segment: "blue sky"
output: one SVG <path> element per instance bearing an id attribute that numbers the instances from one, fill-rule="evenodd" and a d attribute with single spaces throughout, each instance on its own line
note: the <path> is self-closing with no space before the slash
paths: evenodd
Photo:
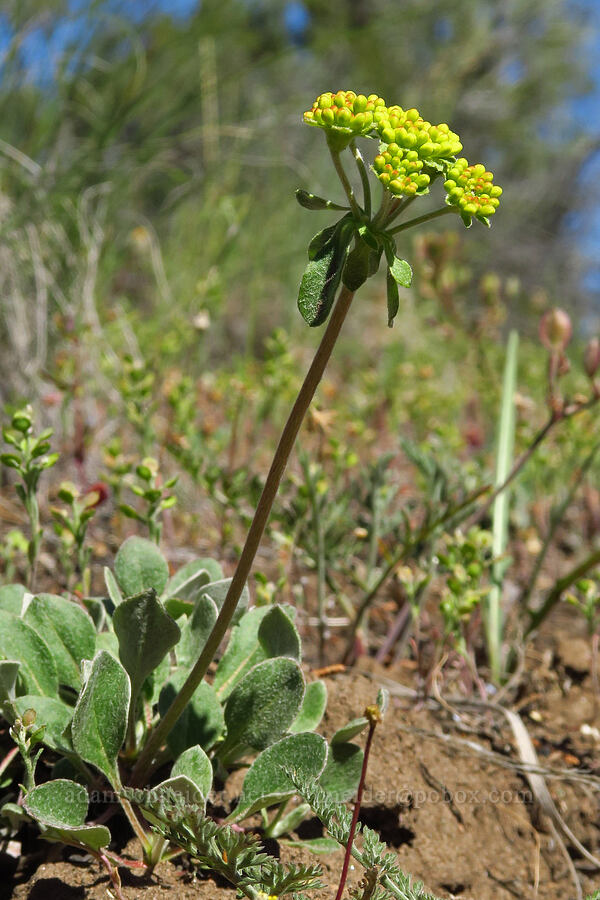
<path id="1" fill-rule="evenodd" d="M 22 50 L 31 78 L 39 83 L 51 83 L 58 62 L 66 45 L 75 41 L 81 45 L 81 52 L 85 53 L 85 34 L 90 25 L 85 20 L 85 11 L 90 5 L 90 0 L 68 0 L 72 11 L 78 15 L 57 25 L 49 36 L 40 28 L 33 28 L 22 43 Z M 573 216 L 571 227 L 579 242 L 582 251 L 591 265 L 586 281 L 586 286 L 600 296 L 600 182 L 600 152 L 587 167 L 584 186 L 586 191 L 593 194 L 590 212 L 586 217 Z M 589 16 L 589 26 L 586 50 L 590 59 L 595 61 L 590 72 L 595 88 L 588 96 L 577 99 L 570 110 L 578 123 L 591 134 L 600 136 L 600 0 L 572 0 L 580 9 L 584 9 Z M 142 21 L 150 12 L 160 10 L 174 18 L 185 19 L 202 0 L 107 0 L 114 14 L 127 18 L 134 23 Z M 310 19 L 302 0 L 289 0 L 283 10 L 283 19 L 292 39 L 308 26 Z M 0 10 L 0 54 L 9 44 L 13 36 Z"/>

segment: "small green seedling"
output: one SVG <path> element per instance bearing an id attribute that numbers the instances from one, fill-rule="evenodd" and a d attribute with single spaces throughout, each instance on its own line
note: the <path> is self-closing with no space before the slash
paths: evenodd
<path id="1" fill-rule="evenodd" d="M 97 486 L 83 495 L 72 482 L 62 482 L 58 491 L 58 498 L 66 505 L 66 510 L 56 507 L 50 509 L 54 520 L 54 529 L 61 542 L 63 567 L 69 585 L 73 574 L 81 578 L 81 592 L 89 595 L 91 574 L 89 566 L 92 549 L 86 545 L 87 528 L 96 511 L 97 506 L 103 498 L 103 486 Z"/>
<path id="2" fill-rule="evenodd" d="M 586 621 L 589 634 L 592 635 L 600 630 L 600 592 L 598 588 L 598 582 L 594 579 L 587 578 L 578 580 L 574 586 L 574 590 L 568 593 L 566 597 L 567 602 L 579 610 L 583 615 Z"/>
<path id="3" fill-rule="evenodd" d="M 166 561 L 153 542 L 133 536 L 120 547 L 113 570 L 104 571 L 109 600 L 88 602 L 89 613 L 66 598 L 47 594 L 27 595 L 24 589 L 0 592 L 0 654 L 0 702 L 4 717 L 13 723 L 14 736 L 21 741 L 20 717 L 31 716 L 40 724 L 35 740 L 63 758 L 93 785 L 92 767 L 117 793 L 124 790 L 123 774 L 131 771 L 156 723 L 169 707 L 185 681 L 213 627 L 230 583 L 217 563 L 210 559 L 192 560 L 170 578 Z M 286 808 L 296 790 L 282 774 L 281 765 L 292 765 L 334 787 L 338 796 L 351 797 L 357 786 L 363 752 L 344 735 L 335 735 L 330 746 L 315 732 L 326 708 L 326 688 L 321 680 L 306 684 L 301 668 L 302 649 L 292 607 L 273 605 L 245 610 L 250 596 L 246 589 L 228 643 L 218 662 L 212 683 L 200 683 L 153 767 L 173 763 L 167 786 L 178 788 L 184 774 L 206 800 L 212 787 L 213 771 L 224 781 L 230 771 L 259 753 L 246 775 L 242 796 L 229 821 L 239 823 L 260 810 L 267 835 L 280 836 L 295 828 L 307 813 L 307 807 Z M 167 853 L 163 843 L 145 832 L 123 793 L 123 807 L 143 845 L 147 864 L 153 866 Z M 36 758 L 27 768 L 27 797 L 35 787 L 34 771 Z M 35 803 L 28 811 L 35 818 Z"/>
<path id="4" fill-rule="evenodd" d="M 451 640 L 462 655 L 467 655 L 465 628 L 474 612 L 486 597 L 491 588 L 485 579 L 492 564 L 491 550 L 492 544 L 491 533 L 473 526 L 465 536 L 460 530 L 451 536 L 447 536 L 444 549 L 438 553 L 440 568 L 444 575 L 445 583 L 440 608 L 444 622 L 445 638 Z"/>
<path id="5" fill-rule="evenodd" d="M 49 453 L 50 447 L 49 439 L 52 434 L 52 429 L 45 429 L 38 436 L 34 436 L 34 418 L 31 406 L 26 406 L 13 414 L 10 427 L 2 429 L 4 441 L 12 447 L 11 451 L 0 455 L 0 461 L 6 466 L 15 470 L 21 479 L 14 487 L 26 511 L 29 520 L 30 536 L 27 552 L 29 567 L 29 586 L 34 584 L 37 565 L 43 534 L 40 524 L 39 509 L 37 494 L 40 478 L 43 472 L 55 465 L 59 457 L 59 453 Z"/>
<path id="6" fill-rule="evenodd" d="M 145 509 L 141 512 L 128 504 L 120 504 L 119 508 L 123 514 L 144 524 L 148 529 L 150 539 L 159 545 L 162 533 L 162 527 L 161 516 L 164 511 L 173 507 L 177 501 L 176 496 L 168 492 L 174 487 L 178 480 L 177 476 L 172 477 L 163 482 L 160 474 L 158 460 L 147 456 L 141 463 L 136 466 L 135 471 L 138 481 L 128 480 L 129 488 L 145 504 Z"/>

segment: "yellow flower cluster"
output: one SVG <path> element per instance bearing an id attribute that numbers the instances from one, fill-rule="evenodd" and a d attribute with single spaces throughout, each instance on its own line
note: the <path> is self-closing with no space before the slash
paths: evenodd
<path id="1" fill-rule="evenodd" d="M 373 130 L 376 115 L 379 110 L 385 110 L 385 101 L 375 94 L 367 96 L 350 91 L 341 90 L 336 93 L 327 92 L 320 95 L 315 101 L 311 110 L 304 113 L 304 121 L 309 124 L 316 125 L 325 129 L 340 132 L 351 137 L 357 135 L 370 135 Z"/>
<path id="2" fill-rule="evenodd" d="M 465 158 L 460 158 L 447 170 L 447 179 L 444 184 L 447 194 L 447 203 L 458 208 L 464 218 L 469 219 L 473 216 L 481 220 L 494 214 L 499 204 L 499 198 L 502 193 L 502 188 L 493 184 L 493 174 L 485 169 L 482 164 L 470 165 Z"/>
<path id="3" fill-rule="evenodd" d="M 450 130 L 449 126 L 445 123 L 434 125 L 424 119 L 416 108 L 406 110 L 398 106 L 391 106 L 377 117 L 377 133 L 385 144 L 395 144 L 404 151 L 415 151 L 421 160 L 448 160 L 455 157 L 463 148 L 458 135 Z"/>
<path id="4" fill-rule="evenodd" d="M 374 160 L 373 171 L 384 186 L 393 194 L 413 196 L 427 192 L 431 177 L 423 171 L 424 163 L 416 150 L 403 151 L 396 143 L 390 143 Z"/>
<path id="5" fill-rule="evenodd" d="M 377 138 L 381 141 L 379 154 L 375 158 L 372 169 L 379 181 L 394 195 L 411 197 L 427 193 L 431 182 L 442 173 L 445 177 L 446 203 L 460 213 L 467 226 L 473 216 L 484 222 L 497 210 L 502 189 L 492 183 L 494 177 L 482 164 L 470 165 L 466 159 L 457 157 L 463 148 L 459 137 L 445 122 L 435 125 L 425 120 L 416 108 L 405 109 L 396 105 L 388 107 L 383 99 L 375 94 L 366 95 L 341 90 L 336 93 L 328 92 L 317 97 L 311 109 L 304 113 L 304 122 L 326 129 L 331 147 L 340 150 L 356 136 Z"/>

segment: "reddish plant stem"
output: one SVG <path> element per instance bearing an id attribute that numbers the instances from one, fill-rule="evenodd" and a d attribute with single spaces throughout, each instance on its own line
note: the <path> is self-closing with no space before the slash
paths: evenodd
<path id="1" fill-rule="evenodd" d="M 339 294 L 320 343 L 284 428 L 277 448 L 240 557 L 220 613 L 199 657 L 175 699 L 149 737 L 132 773 L 131 781 L 133 785 L 143 784 L 152 769 L 155 757 L 203 678 L 228 628 L 249 575 L 283 475 L 303 420 L 322 377 L 353 299 L 354 292 L 343 286 Z"/>
<path id="2" fill-rule="evenodd" d="M 376 707 L 367 707 L 366 714 L 370 721 L 369 730 L 365 748 L 362 768 L 350 829 L 348 841 L 346 847 L 339 885 L 335 900 L 341 900 L 347 878 L 351 854 L 359 816 L 370 752 L 375 729 L 381 718 L 380 710 Z"/>
<path id="3" fill-rule="evenodd" d="M 0 776 L 5 771 L 15 757 L 19 752 L 19 747 L 14 747 L 8 752 L 2 761 L 0 761 Z"/>

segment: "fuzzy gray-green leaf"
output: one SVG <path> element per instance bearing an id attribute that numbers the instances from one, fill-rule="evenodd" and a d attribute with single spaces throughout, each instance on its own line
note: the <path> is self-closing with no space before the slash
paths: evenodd
<path id="1" fill-rule="evenodd" d="M 6 659 L 15 660 L 20 662 L 19 677 L 23 682 L 28 693 L 56 697 L 58 693 L 58 680 L 56 664 L 48 646 L 32 627 L 12 613 L 0 609 L 0 656 Z"/>
<path id="2" fill-rule="evenodd" d="M 181 638 L 177 645 L 176 652 L 178 664 L 192 666 L 202 651 L 216 621 L 218 612 L 215 602 L 207 595 L 203 595 L 197 600 L 192 614 L 182 627 Z"/>
<path id="3" fill-rule="evenodd" d="M 45 783 L 34 788 L 27 794 L 25 805 L 28 812 L 35 818 L 45 824 L 60 827 L 77 827 L 84 824 L 88 808 L 88 795 L 84 786 L 75 782 L 65 779 L 57 779 Z"/>
<path id="4" fill-rule="evenodd" d="M 173 791 L 182 796 L 188 808 L 193 807 L 200 807 L 204 813 L 206 806 L 206 798 L 195 782 L 187 775 L 180 774 L 171 777 L 160 783 L 152 789 L 152 793 L 156 799 L 160 799 L 161 793 L 169 794 Z M 151 812 L 148 814 L 142 809 L 146 818 L 152 823 L 156 823 L 156 817 L 153 817 Z"/>
<path id="5" fill-rule="evenodd" d="M 221 705 L 212 686 L 206 682 L 201 682 L 167 739 L 167 743 L 174 757 L 177 757 L 190 747 L 198 744 L 207 752 L 222 735 L 224 730 L 224 717 Z M 159 696 L 159 711 L 161 716 L 165 714 L 187 677 L 187 670 L 177 669 L 164 686 Z"/>
<path id="6" fill-rule="evenodd" d="M 104 580 L 109 596 L 115 607 L 117 607 L 124 599 L 116 579 L 111 570 L 105 566 L 104 569 Z"/>
<path id="7" fill-rule="evenodd" d="M 26 588 L 20 584 L 8 584 L 0 587 L 0 609 L 10 612 L 18 616 L 21 612 L 23 598 L 26 592 Z"/>
<path id="8" fill-rule="evenodd" d="M 115 574 L 119 585 L 124 595 L 128 597 L 135 595 L 152 588 L 160 595 L 163 591 L 167 583 L 169 575 L 167 563 L 156 544 L 144 538 L 132 536 L 122 544 L 115 558 Z"/>
<path id="9" fill-rule="evenodd" d="M 232 631 L 229 643 L 219 663 L 213 684 L 221 700 L 225 700 L 239 681 L 255 664 L 282 655 L 300 660 L 300 640 L 295 626 L 281 606 L 253 608 L 246 613 Z"/>
<path id="10" fill-rule="evenodd" d="M 5 703 L 14 700 L 16 693 L 16 687 L 20 664 L 17 660 L 0 660 L 0 706 Z"/>
<path id="11" fill-rule="evenodd" d="M 370 721 L 365 717 L 363 716 L 350 721 L 335 732 L 331 740 L 331 744 L 343 743 L 348 741 L 368 727 Z"/>
<path id="12" fill-rule="evenodd" d="M 290 732 L 294 733 L 298 733 L 306 731 L 314 731 L 319 724 L 324 714 L 327 703 L 327 689 L 325 683 L 320 680 L 308 683 L 307 685 L 303 702 L 299 714 L 290 727 Z"/>
<path id="13" fill-rule="evenodd" d="M 207 595 L 213 600 L 220 612 L 232 581 L 231 578 L 222 578 L 211 582 L 203 587 L 202 592 L 202 596 Z M 245 584 L 232 619 L 232 624 L 237 624 L 245 612 L 247 608 L 250 598 L 250 594 L 247 584 Z"/>
<path id="14" fill-rule="evenodd" d="M 340 803 L 352 799 L 355 795 L 359 784 L 363 760 L 363 752 L 357 745 L 350 743 L 337 743 L 331 745 L 326 767 L 321 775 L 319 780 L 321 785 L 336 802 Z"/>
<path id="15" fill-rule="evenodd" d="M 82 659 L 94 657 L 96 642 L 96 632 L 93 622 L 87 613 L 75 603 L 63 597 L 45 594 L 34 597 L 28 606 L 23 618 L 48 645 L 51 650 L 56 666 L 59 683 L 69 686 L 78 691 L 81 685 L 80 667 Z"/>
<path id="16" fill-rule="evenodd" d="M 132 703 L 135 703 L 144 680 L 159 664 L 167 653 L 178 641 L 181 633 L 178 626 L 165 610 L 154 589 L 149 589 L 135 596 L 125 600 L 117 607 L 113 616 L 113 626 L 119 642 L 119 657 L 130 678 Z"/>
<path id="17" fill-rule="evenodd" d="M 117 757 L 125 737 L 131 692 L 129 677 L 120 662 L 104 649 L 96 654 L 87 680 L 78 699 L 71 725 L 73 747 L 83 760 L 93 765 L 106 775 L 112 785 L 118 788 L 120 781 L 117 764 Z"/>
<path id="18" fill-rule="evenodd" d="M 308 778 L 317 778 L 324 769 L 327 757 L 327 744 L 324 738 L 314 733 L 302 733 L 285 737 L 263 751 L 252 764 L 245 777 L 239 804 L 229 818 L 229 821 L 239 821 L 256 811 L 280 803 L 294 795 L 296 788 L 287 773 L 287 769 L 293 769 Z"/>
<path id="19" fill-rule="evenodd" d="M 225 708 L 225 721 L 227 729 L 227 737 L 218 754 L 223 761 L 233 760 L 243 754 L 249 749 L 263 750 L 283 736 L 296 717 L 302 704 L 305 687 L 304 679 L 300 667 L 296 661 L 286 658 L 274 658 L 258 664 L 237 684 L 227 701 Z"/>
<path id="20" fill-rule="evenodd" d="M 197 591 L 203 586 L 212 582 L 223 579 L 223 570 L 219 563 L 211 558 L 197 558 L 183 565 L 169 580 L 165 589 L 165 597 L 172 597 L 176 596 L 182 599 L 190 599 L 195 600 L 198 596 Z"/>
<path id="21" fill-rule="evenodd" d="M 67 779 L 56 779 L 33 788 L 27 795 L 24 801 L 24 806 L 29 815 L 46 828 L 45 837 L 50 837 L 68 844 L 83 845 L 97 851 L 109 844 L 111 840 L 111 834 L 105 826 L 91 825 L 87 826 L 84 824 L 88 806 L 88 797 L 85 787 Z"/>
<path id="22" fill-rule="evenodd" d="M 178 776 L 185 776 L 191 780 L 197 787 L 206 800 L 212 788 L 213 774 L 212 763 L 200 745 L 195 745 L 190 747 L 180 755 L 174 764 L 171 773 L 171 778 Z"/>

